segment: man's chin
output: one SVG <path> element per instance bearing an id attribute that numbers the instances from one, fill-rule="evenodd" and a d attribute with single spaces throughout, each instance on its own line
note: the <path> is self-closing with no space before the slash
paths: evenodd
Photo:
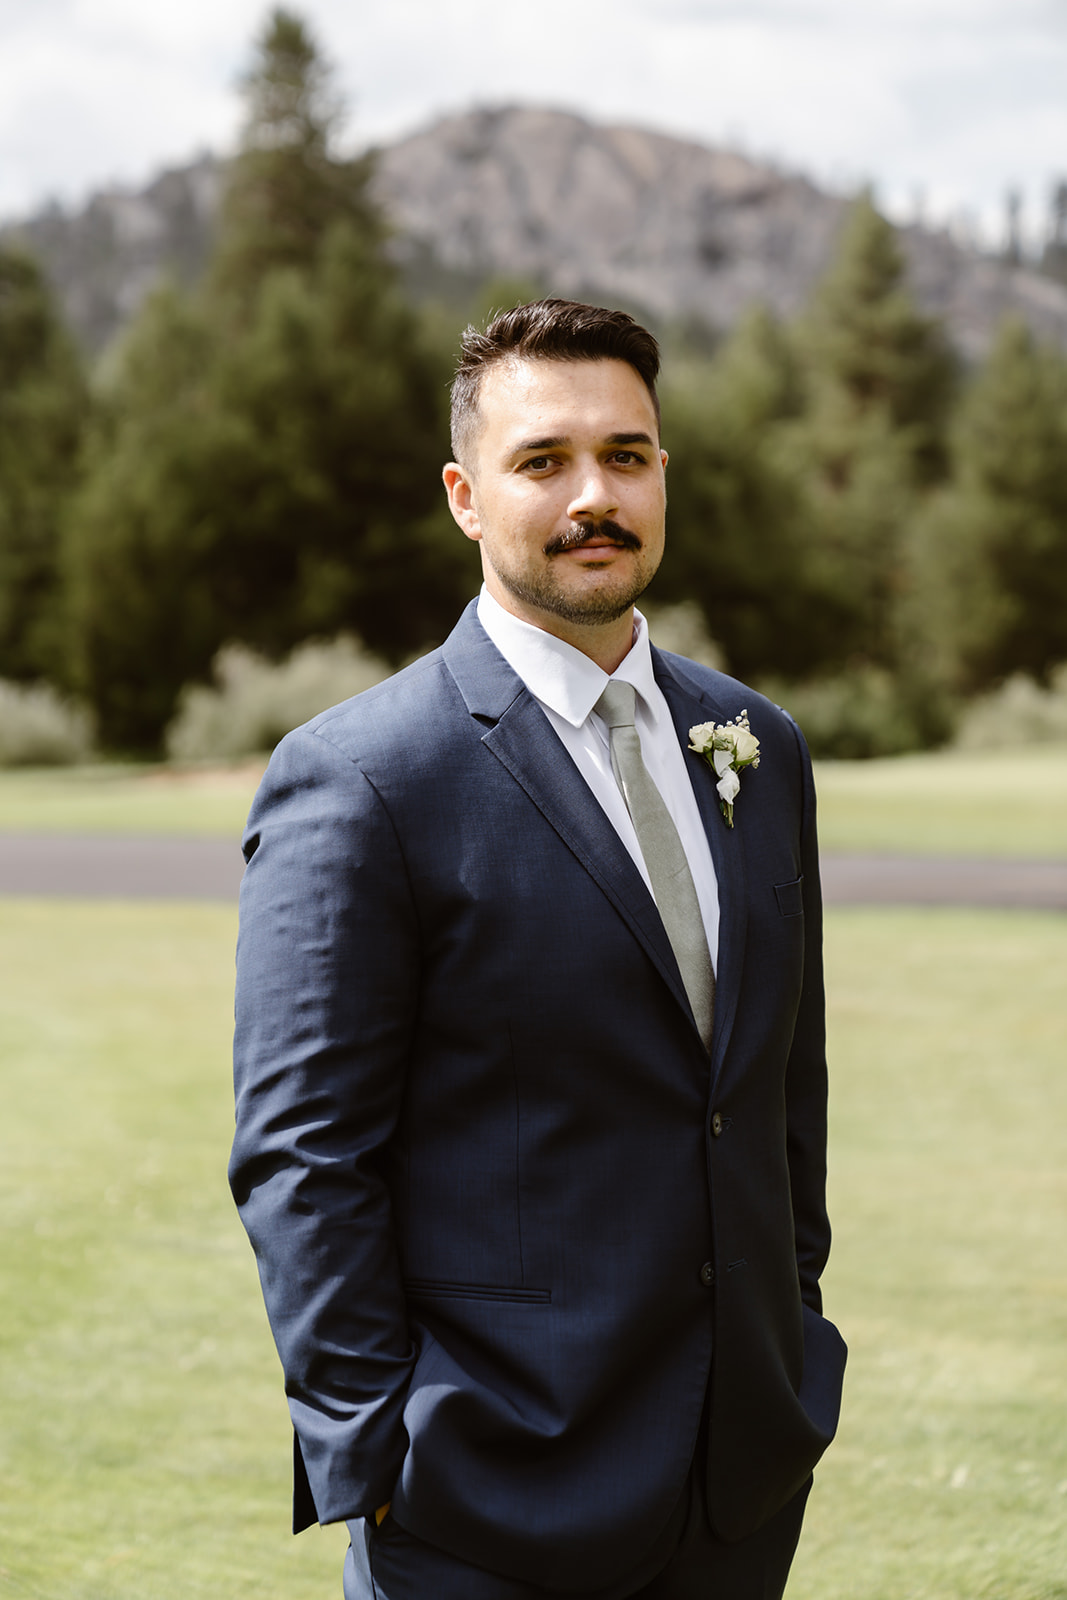
<path id="1" fill-rule="evenodd" d="M 599 626 L 615 623 L 629 611 L 646 588 L 649 579 L 640 583 L 608 584 L 568 587 L 560 586 L 508 586 L 516 598 L 548 615 L 578 626 Z"/>

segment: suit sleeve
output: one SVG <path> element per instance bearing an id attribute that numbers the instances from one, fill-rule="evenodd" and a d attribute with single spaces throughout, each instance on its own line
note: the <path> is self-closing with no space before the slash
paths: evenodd
<path id="1" fill-rule="evenodd" d="M 400 845 L 380 797 L 356 764 L 319 735 L 302 728 L 276 750 L 248 820 L 237 960 L 235 1051 L 236 1132 L 230 1167 L 231 1187 L 257 1257 L 267 1311 L 283 1367 L 298 1451 L 294 1532 L 316 1519 L 323 1523 L 367 1515 L 390 1498 L 407 1448 L 402 1412 L 413 1365 L 385 1171 L 386 1153 L 399 1116 L 416 1007 L 419 951 L 414 905 Z"/>
<path id="2" fill-rule="evenodd" d="M 815 794 L 810 757 L 800 728 L 790 719 L 799 750 L 802 792 L 801 857 L 805 935 L 803 986 L 786 1074 L 787 1148 L 793 1208 L 797 1262 L 802 1298 L 811 1309 L 821 1313 L 822 1303 L 819 1280 L 829 1255 L 830 1229 L 826 1206 L 827 1080 L 825 1010 L 822 944 L 822 906 L 816 831 Z"/>

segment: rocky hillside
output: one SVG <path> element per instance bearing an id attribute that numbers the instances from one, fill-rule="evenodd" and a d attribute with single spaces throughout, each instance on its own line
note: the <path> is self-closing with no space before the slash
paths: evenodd
<path id="1" fill-rule="evenodd" d="M 20 224 L 0 228 L 0 239 L 23 241 L 41 261 L 59 295 L 70 323 L 85 347 L 94 352 L 104 348 L 154 285 L 167 278 L 186 284 L 196 281 L 209 253 L 222 185 L 223 165 L 207 155 L 190 166 L 166 172 L 141 191 L 111 189 L 94 195 L 82 209 L 66 211 L 54 206 Z"/>
<path id="2" fill-rule="evenodd" d="M 724 329 L 754 300 L 788 314 L 797 310 L 830 259 L 846 202 L 802 178 L 727 152 L 630 126 L 603 126 L 562 111 L 511 107 L 452 115 L 379 151 L 377 191 L 396 228 L 395 251 L 417 293 L 455 297 L 491 277 L 521 278 L 570 296 L 614 301 L 645 312 L 656 323 L 691 317 Z M 91 348 L 101 349 L 162 272 L 188 282 L 201 267 L 209 247 L 222 176 L 220 163 L 206 157 L 189 167 L 166 173 L 141 193 L 102 192 L 78 212 L 49 211 L 18 229 L 45 262 L 78 333 Z M 1028 270 L 1011 267 L 960 247 L 946 233 L 912 227 L 902 231 L 913 288 L 926 309 L 946 318 L 958 347 L 968 356 L 980 355 L 1004 312 L 1018 310 L 1041 337 L 1067 346 L 1067 288 Z"/>

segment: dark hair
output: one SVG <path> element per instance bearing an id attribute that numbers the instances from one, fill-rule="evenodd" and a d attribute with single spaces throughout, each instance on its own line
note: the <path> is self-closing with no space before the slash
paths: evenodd
<path id="1" fill-rule="evenodd" d="M 469 325 L 462 339 L 460 357 L 452 386 L 451 429 L 453 455 L 460 464 L 468 464 L 477 428 L 479 390 L 486 370 L 506 359 L 539 359 L 563 361 L 621 360 L 633 368 L 650 393 L 658 424 L 660 413 L 656 384 L 660 362 L 656 338 L 625 312 L 552 298 L 524 304 L 494 316 L 484 332 Z"/>

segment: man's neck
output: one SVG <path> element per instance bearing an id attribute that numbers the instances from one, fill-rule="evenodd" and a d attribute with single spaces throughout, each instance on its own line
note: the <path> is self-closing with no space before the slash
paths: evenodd
<path id="1" fill-rule="evenodd" d="M 611 622 L 596 624 L 578 624 L 523 604 L 509 593 L 497 594 L 490 592 L 502 608 L 523 621 L 567 643 L 585 655 L 610 676 L 627 656 L 634 643 L 634 611 L 632 606 L 620 617 Z"/>

